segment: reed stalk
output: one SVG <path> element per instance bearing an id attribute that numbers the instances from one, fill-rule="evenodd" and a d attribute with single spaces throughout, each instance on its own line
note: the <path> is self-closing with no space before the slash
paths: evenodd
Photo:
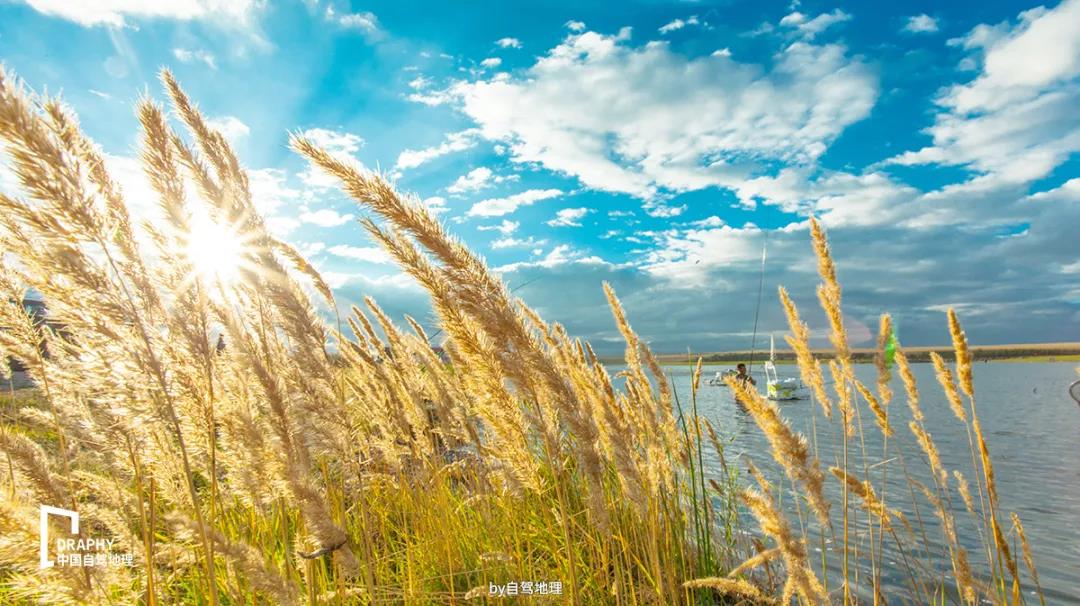
<path id="1" fill-rule="evenodd" d="M 756 489 L 745 487 L 722 434 L 699 406 L 702 361 L 689 359 L 690 401 L 631 324 L 632 315 L 609 284 L 601 285 L 625 348 L 625 369 L 613 374 L 588 344 L 533 310 L 413 196 L 402 194 L 383 176 L 350 164 L 297 134 L 291 146 L 368 212 L 360 225 L 428 295 L 442 341 L 416 319 L 395 320 L 372 299 L 342 305 L 314 265 L 267 229 L 241 161 L 168 71 L 160 75 L 170 112 L 147 96 L 135 106 L 142 132 L 139 155 L 159 220 L 142 222 L 99 151 L 61 101 L 31 93 L 0 69 L 0 143 L 22 192 L 0 195 L 0 357 L 23 363 L 37 388 L 0 397 L 0 434 L 7 498 L 0 503 L 0 602 L 16 604 L 215 603 L 456 603 L 488 597 L 491 585 L 529 579 L 560 582 L 564 600 L 577 604 L 736 603 L 828 604 L 830 583 L 846 604 L 862 600 L 867 564 L 875 604 L 896 588 L 885 585 L 885 543 L 892 540 L 902 556 L 909 601 L 1018 599 L 1021 588 L 1019 554 L 1043 601 L 1034 556 L 1018 517 L 1011 517 L 1020 555 L 1001 526 L 996 476 L 976 406 L 970 347 L 955 312 L 947 315 L 957 363 L 932 360 L 947 403 L 968 433 L 978 504 L 960 470 L 951 473 L 987 550 L 987 570 L 972 570 L 951 512 L 950 478 L 926 425 L 911 364 L 894 341 L 891 317 L 879 320 L 876 384 L 855 377 L 838 273 L 822 224 L 809 220 L 809 237 L 822 281 L 816 291 L 835 356 L 827 362 L 810 348 L 812 333 L 786 289 L 779 290 L 798 367 L 824 417 L 812 416 L 813 445 L 776 405 L 742 383 L 727 385 L 762 433 L 781 475 L 749 467 Z M 82 514 L 81 536 L 114 536 L 134 557 L 133 567 L 38 570 L 35 535 L 38 503 L 65 505 Z M 237 241 L 235 276 L 199 268 L 191 247 L 201 241 L 194 218 L 204 215 Z M 911 436 L 895 431 L 888 347 L 896 346 L 895 364 L 912 417 Z M 842 444 L 828 487 L 818 457 L 818 425 Z M 884 487 L 897 460 L 912 499 L 906 515 Z M 886 440 L 879 457 L 866 449 L 863 405 Z M 20 305 L 28 291 L 46 299 L 49 324 L 38 323 Z M 932 547 L 921 514 L 928 504 L 943 524 L 941 548 Z M 934 483 L 924 487 L 904 451 L 922 452 Z M 818 574 L 807 550 L 812 539 L 822 547 Z M 948 559 L 955 581 L 946 580 L 937 555 Z M 858 531 L 865 511 L 870 549 Z M 758 532 L 744 527 L 745 512 L 758 522 Z M 841 494 L 841 512 L 832 507 L 833 488 Z M 825 364 L 835 388 L 826 390 Z"/>

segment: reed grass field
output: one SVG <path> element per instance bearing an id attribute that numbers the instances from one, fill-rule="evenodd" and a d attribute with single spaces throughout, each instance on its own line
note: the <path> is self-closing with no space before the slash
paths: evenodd
<path id="1" fill-rule="evenodd" d="M 601 283 L 625 345 L 624 370 L 611 374 L 589 345 L 537 315 L 415 198 L 396 191 L 384 177 L 352 167 L 298 134 L 291 147 L 333 178 L 367 215 L 362 226 L 428 294 L 446 340 L 443 360 L 418 321 L 385 315 L 375 300 L 340 315 L 329 285 L 298 251 L 270 234 L 257 210 L 242 162 L 168 71 L 161 74 L 169 109 L 148 97 L 139 101 L 140 157 L 165 222 L 139 224 L 96 147 L 61 100 L 32 92 L 8 70 L 0 73 L 0 139 L 22 195 L 0 195 L 0 354 L 23 365 L 36 387 L 6 394 L 0 407 L 0 602 L 7 604 L 495 604 L 526 600 L 573 604 L 1045 604 L 1021 518 L 1000 508 L 992 456 L 980 424 L 968 342 L 957 314 L 948 313 L 954 360 L 931 353 L 938 384 L 916 384 L 902 346 L 890 354 L 891 317 L 881 315 L 874 384 L 856 379 L 842 311 L 842 290 L 823 228 L 812 219 L 806 255 L 815 254 L 821 279 L 816 295 L 828 318 L 833 356 L 818 358 L 791 294 L 780 288 L 799 374 L 812 391 L 820 431 L 835 431 L 845 440 L 841 460 L 819 461 L 812 439 L 793 430 L 778 406 L 742 384 L 728 384 L 772 448 L 740 457 L 724 454 L 725 439 L 697 409 L 698 359 L 691 394 L 676 391 L 610 287 Z M 970 445 L 970 464 L 946 468 L 920 409 L 920 393 L 942 390 Z M 91 565 L 61 565 L 54 541 L 41 553 L 41 530 L 84 543 L 110 539 L 109 558 Z M 235 242 L 235 259 L 202 259 L 198 247 L 208 234 Z M 891 416 L 893 374 L 898 374 L 913 421 L 902 427 Z M 978 527 L 977 550 L 961 546 L 954 505 Z M 50 324 L 39 323 L 22 307 L 28 292 L 46 301 Z M 882 590 L 881 576 L 892 567 L 905 577 L 903 592 Z M 42 504 L 80 514 L 77 532 L 64 517 L 42 517 Z M 908 477 L 910 490 L 898 495 L 883 490 L 885 476 Z M 886 435 L 884 450 L 870 453 L 860 439 L 871 431 Z M 784 474 L 766 477 L 753 462 L 774 459 Z M 881 556 L 885 545 L 899 549 L 904 558 L 893 565 Z M 706 450 L 724 462 L 719 474 L 703 465 Z M 839 486 L 841 499 L 826 497 L 829 483 Z M 933 482 L 915 480 L 915 469 L 927 472 Z M 813 550 L 828 541 L 838 549 Z"/>

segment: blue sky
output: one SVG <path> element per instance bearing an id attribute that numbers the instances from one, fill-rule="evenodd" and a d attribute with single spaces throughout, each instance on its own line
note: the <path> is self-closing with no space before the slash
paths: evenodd
<path id="1" fill-rule="evenodd" d="M 160 3 L 31 1 L 0 3 L 0 59 L 36 89 L 62 94 L 104 152 L 133 205 L 151 221 L 154 203 L 136 163 L 138 132 L 131 105 L 144 93 L 161 98 L 156 71 L 167 65 L 231 141 L 250 170 L 259 204 L 280 236 L 296 245 L 323 271 L 345 305 L 372 294 L 393 315 L 408 313 L 432 325 L 425 295 L 370 242 L 355 220 L 365 214 L 286 147 L 289 131 L 300 131 L 362 166 L 381 170 L 440 214 L 451 230 L 486 258 L 532 307 L 608 352 L 620 348 L 599 284 L 607 279 L 622 297 L 636 329 L 660 351 L 747 348 L 753 324 L 762 245 L 769 241 L 760 331 L 785 330 L 774 288 L 787 285 L 819 337 L 826 326 L 815 305 L 806 217 L 813 213 L 827 226 L 839 266 L 853 338 L 866 345 L 879 312 L 892 311 L 905 344 L 946 343 L 944 308 L 956 306 L 974 343 L 1080 341 L 1080 111 L 1080 1 L 906 3 L 721 1 L 597 3 L 258 2 L 221 0 Z M 14 188 L 10 172 L 0 166 L 0 188 Z"/>

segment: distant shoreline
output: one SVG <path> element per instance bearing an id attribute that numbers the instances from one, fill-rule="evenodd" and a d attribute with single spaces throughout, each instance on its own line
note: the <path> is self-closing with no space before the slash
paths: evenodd
<path id="1" fill-rule="evenodd" d="M 1080 342 L 971 346 L 974 362 L 1080 362 Z M 729 352 L 701 352 L 656 354 L 663 365 L 685 365 L 690 361 L 694 364 L 700 356 L 704 365 L 731 364 L 751 361 L 751 351 L 733 351 Z M 928 347 L 905 347 L 904 352 L 912 363 L 930 362 L 930 352 L 936 352 L 947 360 L 953 360 L 952 346 L 932 346 Z M 876 350 L 868 348 L 857 348 L 852 350 L 852 358 L 855 363 L 873 363 Z M 794 354 L 790 349 L 776 350 L 775 358 L 776 364 L 793 364 L 795 360 Z M 821 359 L 830 359 L 836 355 L 833 349 L 814 349 L 815 356 Z M 753 352 L 753 362 L 765 361 L 769 356 L 767 348 Z M 624 362 L 620 356 L 603 356 L 600 361 L 610 364 L 618 364 Z"/>

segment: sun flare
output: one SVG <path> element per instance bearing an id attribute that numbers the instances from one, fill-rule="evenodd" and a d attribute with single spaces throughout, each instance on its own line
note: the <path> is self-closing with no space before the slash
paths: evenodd
<path id="1" fill-rule="evenodd" d="M 196 274 L 204 280 L 225 283 L 231 283 L 239 277 L 239 272 L 244 250 L 243 242 L 235 231 L 214 221 L 206 215 L 197 215 L 192 218 L 190 234 L 186 253 Z"/>

